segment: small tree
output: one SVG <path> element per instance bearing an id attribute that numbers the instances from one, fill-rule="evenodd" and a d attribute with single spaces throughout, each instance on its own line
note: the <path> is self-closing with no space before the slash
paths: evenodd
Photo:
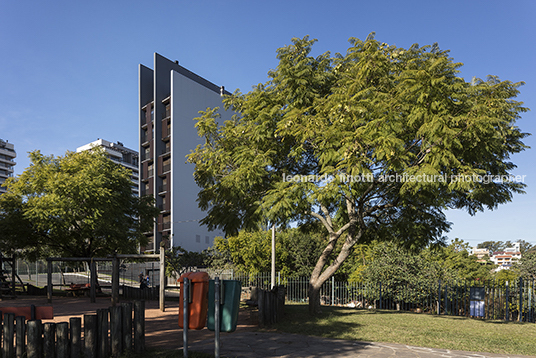
<path id="1" fill-rule="evenodd" d="M 443 233 L 451 227 L 444 214 L 446 208 L 465 209 L 471 214 L 509 202 L 515 193 L 523 193 L 524 184 L 507 179 L 514 166 L 509 156 L 525 149 L 522 139 L 526 136 L 514 124 L 526 107 L 514 100 L 521 84 L 490 77 L 485 81 L 475 79 L 469 82 L 458 76 L 458 69 L 462 64 L 456 63 L 436 45 L 404 49 L 378 42 L 371 34 L 366 41 L 352 38 L 346 54 L 332 57 L 329 52 L 315 57 L 310 56 L 314 40 L 293 38 L 293 44 L 277 50 L 278 67 L 269 72 L 269 81 L 256 87 L 245 95 L 237 92 L 225 100 L 226 107 L 238 113 L 233 119 L 218 125 L 218 109 L 208 109 L 197 119 L 196 128 L 205 141 L 187 159 L 195 165 L 195 179 L 200 187 L 199 204 L 208 214 L 201 222 L 212 228 L 221 228 L 229 235 L 235 235 L 240 228 L 253 229 L 265 219 L 282 224 L 292 221 L 302 224 L 317 221 L 323 226 L 326 240 L 310 278 L 309 293 L 310 313 L 320 311 L 320 288 L 339 268 L 352 252 L 353 245 L 375 240 L 393 240 L 415 249 L 443 241 Z"/>
<path id="2" fill-rule="evenodd" d="M 159 212 L 154 206 L 152 197 L 138 197 L 133 194 L 130 174 L 128 170 L 107 158 L 105 152 L 98 151 L 68 152 L 63 157 L 45 156 L 38 151 L 30 152 L 31 165 L 18 177 L 8 179 L 5 184 L 8 192 L 0 197 L 0 249 L 5 252 L 15 251 L 33 260 L 50 256 L 87 257 L 104 256 L 115 252 L 122 253 L 133 253 L 147 241 L 144 232 L 150 231 Z"/>

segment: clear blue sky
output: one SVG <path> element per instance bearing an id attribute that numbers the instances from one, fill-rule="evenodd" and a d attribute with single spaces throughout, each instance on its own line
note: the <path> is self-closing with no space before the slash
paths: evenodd
<path id="1" fill-rule="evenodd" d="M 139 62 L 152 68 L 153 52 L 180 62 L 183 66 L 232 92 L 237 88 L 246 93 L 252 86 L 267 80 L 267 71 L 276 66 L 276 49 L 290 43 L 292 37 L 310 36 L 319 40 L 314 49 L 316 54 L 327 51 L 345 53 L 350 37 L 364 38 L 374 30 L 379 41 L 403 47 L 416 43 L 423 45 L 438 42 L 441 49 L 449 49 L 455 61 L 464 63 L 461 75 L 469 80 L 473 76 L 484 78 L 490 74 L 516 82 L 525 81 L 518 99 L 534 110 L 524 115 L 518 124 L 524 132 L 536 133 L 535 117 L 536 105 L 536 48 L 533 38 L 536 34 L 536 2 L 532 1 L 330 1 L 98 1 L 54 1 L 0 0 L 0 137 L 13 143 L 18 154 L 16 174 L 20 174 L 29 164 L 27 152 L 38 149 L 47 154 L 60 155 L 99 138 L 121 142 L 132 148 L 137 148 L 137 70 Z M 535 244 L 536 176 L 534 149 L 511 158 L 518 166 L 515 174 L 526 175 L 527 195 L 517 195 L 512 202 L 492 212 L 480 213 L 473 217 L 463 212 L 449 212 L 448 217 L 454 224 L 448 238 L 458 237 L 473 245 L 486 240 L 525 240 Z M 535 137 L 529 137 L 525 143 L 534 147 Z"/>

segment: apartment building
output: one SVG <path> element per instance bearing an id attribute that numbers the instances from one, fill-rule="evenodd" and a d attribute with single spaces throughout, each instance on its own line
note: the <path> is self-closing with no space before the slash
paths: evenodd
<path id="1" fill-rule="evenodd" d="M 210 231 L 198 222 L 206 215 L 198 207 L 196 199 L 199 189 L 193 178 L 194 165 L 186 163 L 186 156 L 199 144 L 203 143 L 194 126 L 194 118 L 199 116 L 199 111 L 215 107 L 222 107 L 222 96 L 225 92 L 223 88 L 212 83 L 179 65 L 178 61 L 171 61 L 155 52 L 153 69 L 139 64 L 139 150 L 141 158 L 140 167 L 140 195 L 153 195 L 161 212 L 153 231 L 147 234 L 150 243 L 141 251 L 158 252 L 162 240 L 166 248 L 180 246 L 189 251 L 201 251 L 213 244 L 214 237 L 224 235 L 218 231 Z M 222 120 L 230 119 L 232 113 L 222 113 Z"/>
<path id="2" fill-rule="evenodd" d="M 501 251 L 494 252 L 490 258 L 491 261 L 498 265 L 497 271 L 504 269 L 509 269 L 512 265 L 514 261 L 521 259 L 520 243 L 514 243 L 513 247 L 506 248 Z"/>
<path id="3" fill-rule="evenodd" d="M 6 188 L 1 186 L 5 181 L 9 177 L 13 176 L 14 169 L 13 168 L 16 163 L 13 158 L 16 158 L 16 153 L 13 144 L 5 140 L 0 139 L 0 194 L 6 193 Z"/>
<path id="4" fill-rule="evenodd" d="M 77 148 L 76 151 L 79 152 L 96 148 L 103 148 L 111 160 L 123 166 L 132 172 L 131 177 L 133 193 L 137 196 L 139 195 L 139 156 L 138 151 L 126 147 L 120 142 L 111 142 L 99 138 L 99 139 L 83 146 Z"/>

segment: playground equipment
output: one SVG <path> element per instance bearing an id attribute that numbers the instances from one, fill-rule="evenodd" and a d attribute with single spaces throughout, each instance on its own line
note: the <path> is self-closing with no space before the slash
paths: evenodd
<path id="1" fill-rule="evenodd" d="M 4 257 L 2 253 L 0 253 L 0 300 L 7 299 L 15 299 L 15 282 L 16 272 L 15 257 L 8 258 Z M 6 270 L 6 264 L 8 264 L 12 267 L 10 271 Z"/>

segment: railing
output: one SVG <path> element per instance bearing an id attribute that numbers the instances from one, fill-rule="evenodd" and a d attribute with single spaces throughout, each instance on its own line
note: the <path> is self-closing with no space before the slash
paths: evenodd
<path id="1" fill-rule="evenodd" d="M 466 281 L 446 282 L 438 281 L 430 285 L 412 284 L 408 283 L 394 286 L 388 286 L 382 283 L 338 282 L 332 277 L 321 286 L 320 293 L 321 304 L 361 308 L 369 308 L 423 312 L 445 315 L 473 317 L 478 317 L 489 319 L 536 323 L 536 281 L 532 280 L 528 281 L 519 279 L 512 282 L 496 281 Z M 309 277 L 292 277 L 276 274 L 275 285 L 284 285 L 286 289 L 286 300 L 290 302 L 308 302 Z M 271 275 L 264 273 L 251 275 L 231 272 L 212 274 L 224 279 L 240 280 L 243 287 L 256 287 L 267 290 L 271 288 Z M 483 296 L 477 298 L 472 295 L 475 290 L 479 290 Z"/>
<path id="2" fill-rule="evenodd" d="M 142 153 L 141 156 L 141 160 L 144 161 L 152 158 L 152 154 L 150 152 L 148 153 Z"/>

